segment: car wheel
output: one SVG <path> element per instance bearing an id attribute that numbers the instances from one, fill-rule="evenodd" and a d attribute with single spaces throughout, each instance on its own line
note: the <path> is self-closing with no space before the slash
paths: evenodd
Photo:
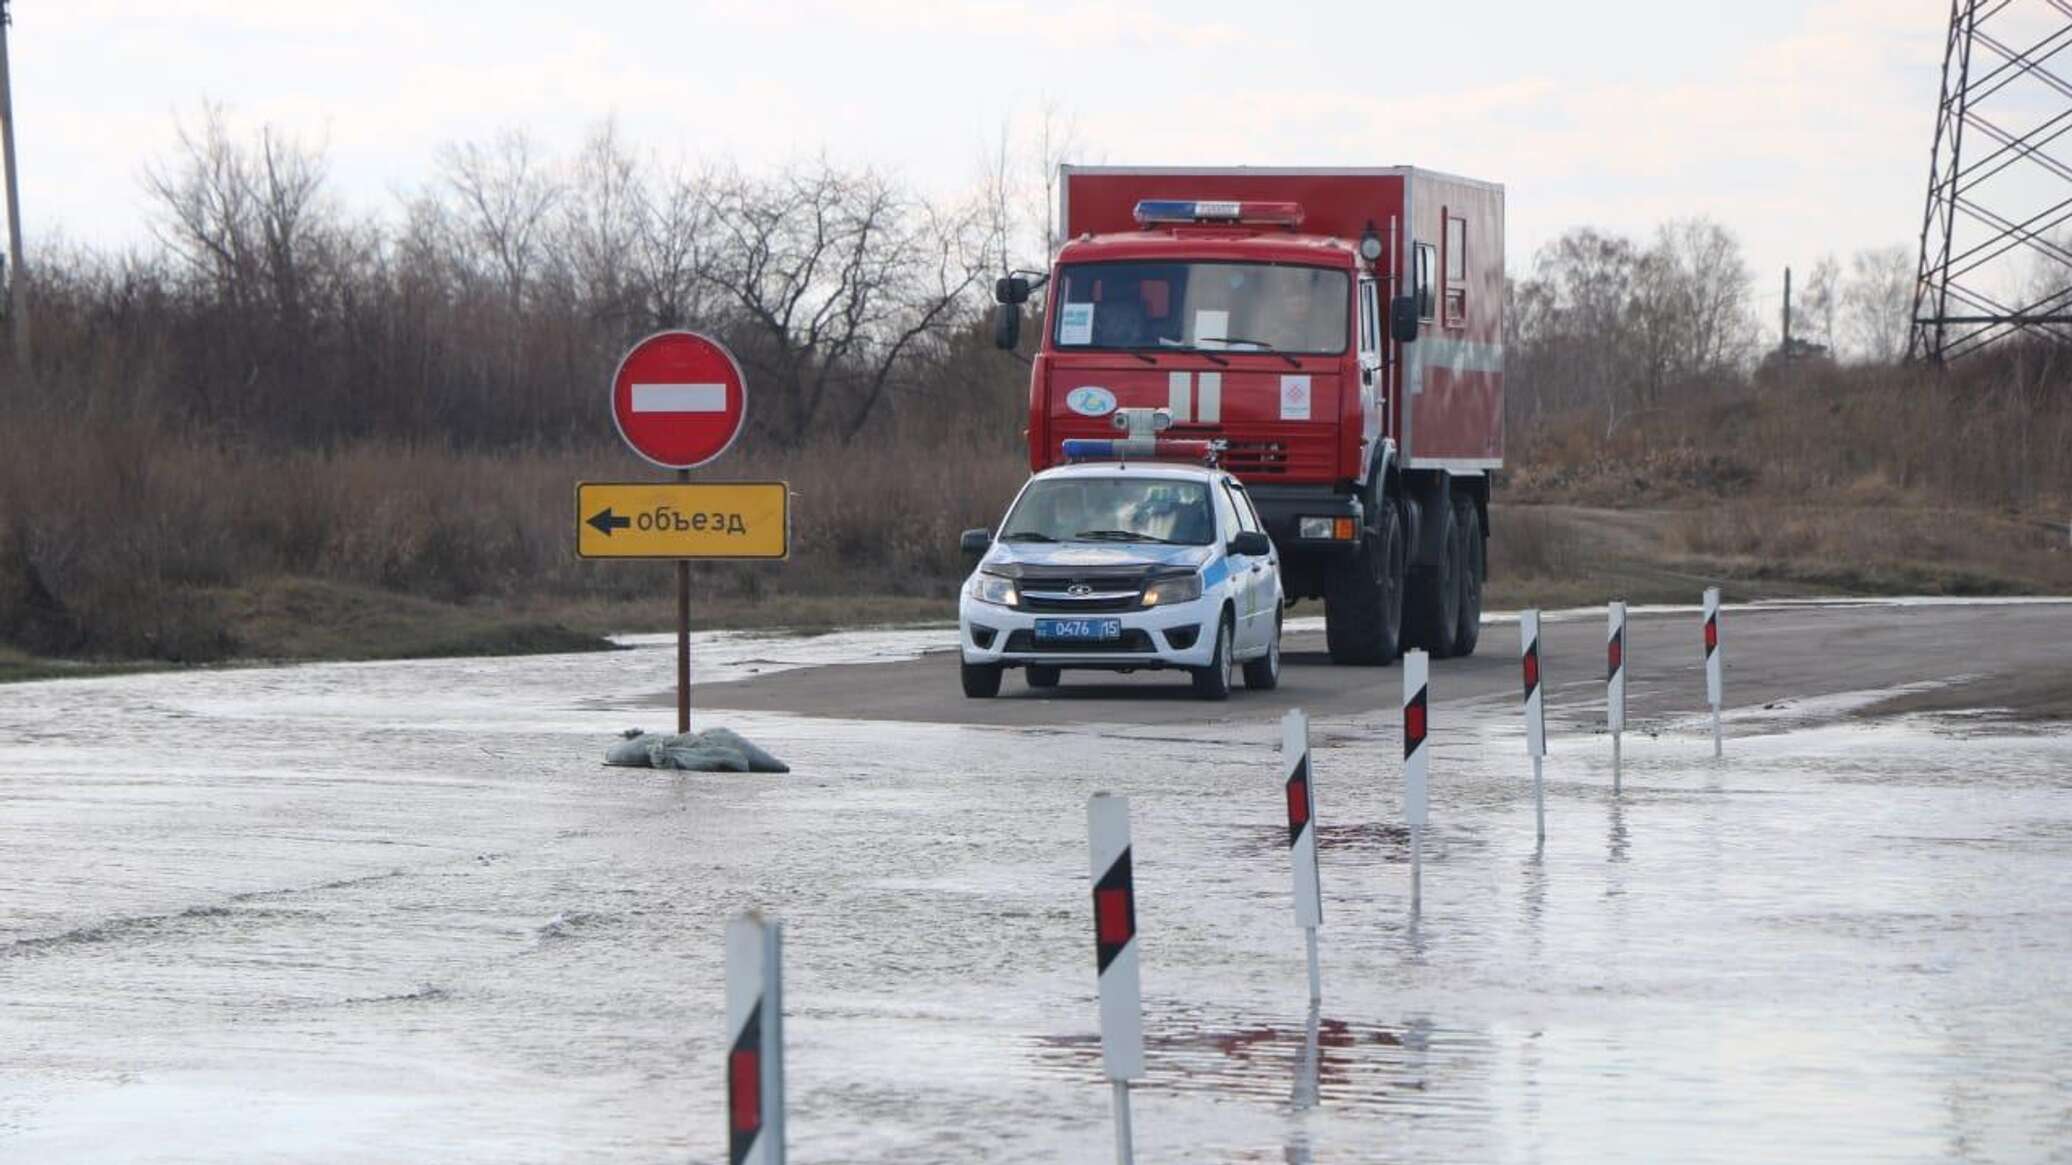
<path id="1" fill-rule="evenodd" d="M 1211 665 L 1193 670 L 1193 686 L 1196 694 L 1202 699 L 1216 701 L 1228 699 L 1232 688 L 1233 652 L 1232 641 L 1234 637 L 1231 617 L 1226 613 L 1220 621 Z"/>
<path id="2" fill-rule="evenodd" d="M 1244 685 L 1250 690 L 1267 691 L 1277 688 L 1280 677 L 1283 627 L 1281 618 L 1277 616 L 1276 623 L 1266 654 L 1243 665 Z"/>
<path id="3" fill-rule="evenodd" d="M 1058 687 L 1061 677 L 1061 669 L 1055 666 L 1030 664 L 1025 668 L 1025 679 L 1029 687 L 1039 689 L 1049 689 Z"/>
<path id="4" fill-rule="evenodd" d="M 969 698 L 992 698 L 998 694 L 1002 681 L 1002 667 L 997 664 L 982 664 L 960 663 L 963 693 Z"/>

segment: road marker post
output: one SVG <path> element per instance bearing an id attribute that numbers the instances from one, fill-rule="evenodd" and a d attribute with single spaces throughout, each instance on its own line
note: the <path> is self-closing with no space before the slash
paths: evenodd
<path id="1" fill-rule="evenodd" d="M 1129 1165 L 1133 1160 L 1133 1137 L 1130 1118 L 1129 1083 L 1144 1075 L 1144 1044 L 1142 1027 L 1140 974 L 1127 798 L 1103 793 L 1092 795 L 1087 808 L 1103 1068 L 1112 1085 L 1118 1165 Z"/>
<path id="2" fill-rule="evenodd" d="M 725 935 L 727 1074 L 729 1165 L 783 1165 L 785 1158 L 780 924 L 752 912 L 730 920 Z"/>
<path id="3" fill-rule="evenodd" d="M 1622 785 L 1621 738 L 1625 720 L 1626 676 L 1626 604 L 1622 601 L 1612 601 L 1609 607 L 1609 626 L 1607 644 L 1607 726 L 1612 739 L 1614 794 L 1620 794 Z"/>
<path id="4" fill-rule="evenodd" d="M 1723 701 L 1723 660 L 1720 648 L 1719 621 L 1721 595 L 1719 587 L 1709 587 L 1704 592 L 1703 638 L 1707 697 L 1711 709 L 1715 758 L 1723 757 L 1722 705 Z"/>
<path id="5" fill-rule="evenodd" d="M 1545 837 L 1543 762 L 1545 751 L 1544 697 L 1541 679 L 1540 640 L 1540 612 L 1536 608 L 1520 612 L 1520 627 L 1523 698 L 1527 750 L 1532 764 L 1537 839 L 1543 843 Z"/>
<path id="6" fill-rule="evenodd" d="M 1288 773 L 1284 786 L 1289 835 L 1295 917 L 1305 934 L 1310 1004 L 1320 1004 L 1321 988 L 1317 933 L 1322 920 L 1308 717 L 1301 710 L 1291 710 L 1283 717 L 1281 754 Z"/>
<path id="7" fill-rule="evenodd" d="M 1428 723 L 1428 683 L 1429 657 L 1426 651 L 1415 650 L 1404 653 L 1403 667 L 1404 815 L 1410 831 L 1412 866 L 1412 915 L 1421 913 L 1421 865 L 1422 839 L 1428 816 L 1428 772 L 1429 768 Z"/>

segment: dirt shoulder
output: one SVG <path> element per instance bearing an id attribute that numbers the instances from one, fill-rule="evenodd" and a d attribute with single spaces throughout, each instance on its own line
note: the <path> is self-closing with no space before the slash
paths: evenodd
<path id="1" fill-rule="evenodd" d="M 257 663 L 550 654 L 612 650 L 609 635 L 672 631 L 676 621 L 673 594 L 640 600 L 539 599 L 458 604 L 314 579 L 281 578 L 246 587 L 206 591 L 190 596 L 227 630 L 236 647 L 222 658 L 141 660 L 51 658 L 0 645 L 0 682 L 66 678 L 198 666 L 233 666 Z M 783 628 L 805 634 L 858 626 L 955 622 L 954 605 L 947 600 L 892 596 L 823 597 L 774 595 L 755 600 L 710 597 L 693 592 L 692 629 Z"/>

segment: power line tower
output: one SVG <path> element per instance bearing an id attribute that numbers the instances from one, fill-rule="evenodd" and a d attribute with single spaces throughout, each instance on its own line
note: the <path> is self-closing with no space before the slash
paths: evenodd
<path id="1" fill-rule="evenodd" d="M 2037 335 L 2072 343 L 2072 230 L 2072 166 L 2053 155 L 2050 146 L 2072 131 L 2072 86 L 2052 68 L 2053 59 L 2072 47 L 2072 0 L 1952 0 L 1913 305 L 1908 359 L 1943 364 L 2017 335 Z"/>

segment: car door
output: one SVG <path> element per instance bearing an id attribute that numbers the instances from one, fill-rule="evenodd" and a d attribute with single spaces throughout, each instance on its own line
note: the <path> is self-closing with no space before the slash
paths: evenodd
<path id="1" fill-rule="evenodd" d="M 1240 653 L 1253 654 L 1265 647 L 1267 633 L 1262 628 L 1261 609 L 1265 601 L 1264 573 L 1268 557 L 1231 555 L 1231 569 L 1238 582 L 1240 627 L 1235 648 Z M 1225 479 L 1224 488 L 1229 491 L 1240 531 L 1264 533 L 1247 494 L 1236 481 Z"/>
<path id="2" fill-rule="evenodd" d="M 1228 571 L 1234 617 L 1232 650 L 1235 654 L 1245 651 L 1250 626 L 1249 617 L 1251 577 L 1248 571 L 1248 560 L 1230 552 L 1229 547 L 1241 528 L 1239 520 L 1240 503 L 1220 480 L 1210 486 L 1218 522 L 1216 552 L 1224 557 L 1224 564 Z"/>

